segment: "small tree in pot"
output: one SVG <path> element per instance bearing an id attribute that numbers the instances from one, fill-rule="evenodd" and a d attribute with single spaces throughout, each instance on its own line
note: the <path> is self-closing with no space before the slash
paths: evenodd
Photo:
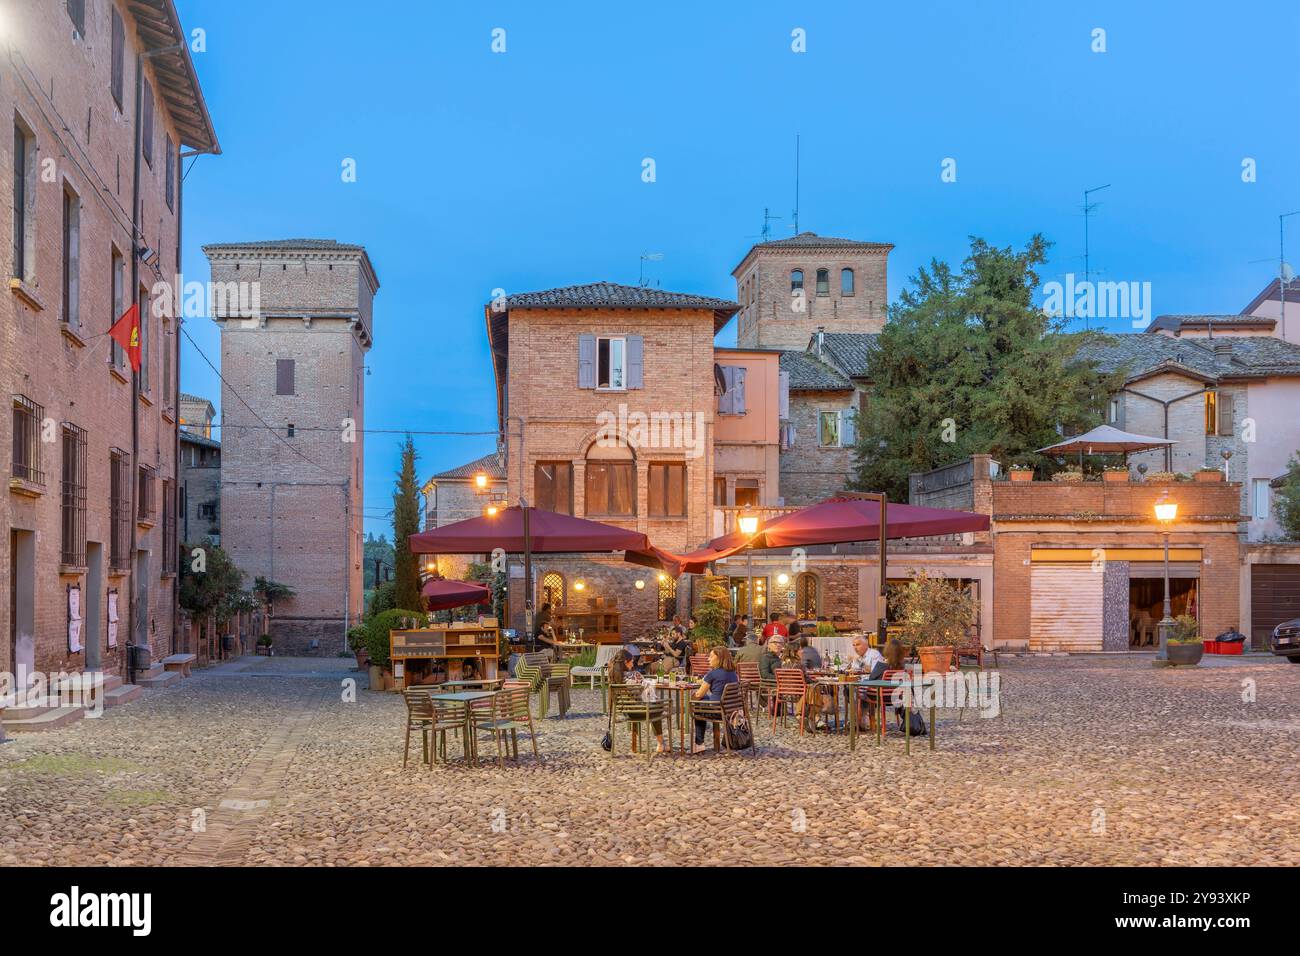
<path id="1" fill-rule="evenodd" d="M 941 576 L 933 577 L 924 571 L 920 571 L 907 583 L 892 586 L 890 598 L 898 620 L 892 629 L 902 643 L 916 649 L 924 671 L 946 673 L 951 665 L 953 648 L 966 642 L 977 617 L 978 605 L 967 589 L 954 580 Z"/>
<path id="2" fill-rule="evenodd" d="M 1168 639 L 1167 654 L 1170 661 L 1175 664 L 1186 665 L 1195 665 L 1199 663 L 1204 653 L 1204 645 L 1199 632 L 1199 624 L 1196 618 L 1186 613 L 1176 618 Z"/>

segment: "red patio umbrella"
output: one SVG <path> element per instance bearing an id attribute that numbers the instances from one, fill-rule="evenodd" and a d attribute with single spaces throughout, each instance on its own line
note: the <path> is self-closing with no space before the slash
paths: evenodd
<path id="1" fill-rule="evenodd" d="M 471 518 L 409 536 L 412 553 L 455 554 L 481 554 L 500 548 L 509 553 L 564 553 L 607 552 L 648 549 L 651 545 L 645 534 L 590 520 L 530 507 L 526 511 L 516 505 L 500 510 L 494 515 Z"/>
<path id="2" fill-rule="evenodd" d="M 422 586 L 421 593 L 426 601 L 426 608 L 430 611 L 448 609 L 473 604 L 488 604 L 491 599 L 491 589 L 481 583 L 447 579 L 431 579 Z"/>

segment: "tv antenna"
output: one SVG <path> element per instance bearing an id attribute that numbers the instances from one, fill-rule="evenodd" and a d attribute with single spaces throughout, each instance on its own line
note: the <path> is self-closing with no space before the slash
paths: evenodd
<path id="1" fill-rule="evenodd" d="M 783 217 L 771 215 L 769 207 L 764 207 L 763 224 L 760 234 L 757 236 L 751 236 L 747 238 L 758 238 L 764 242 L 768 241 L 771 236 L 771 221 L 781 219 Z"/>
<path id="2" fill-rule="evenodd" d="M 1300 215 L 1300 209 L 1288 213 L 1279 215 L 1279 286 L 1281 337 L 1286 340 L 1286 298 L 1287 286 L 1294 276 L 1293 272 L 1285 259 L 1285 241 L 1284 230 L 1285 220 L 1292 216 Z"/>
<path id="3" fill-rule="evenodd" d="M 662 261 L 665 256 L 661 253 L 656 253 L 642 252 L 640 256 L 640 267 L 638 283 L 640 287 L 645 287 L 647 283 L 644 274 L 644 266 L 646 261 Z"/>
<path id="4" fill-rule="evenodd" d="M 1084 218 L 1085 246 L 1084 259 L 1085 263 L 1084 278 L 1085 283 L 1090 282 L 1090 246 L 1089 223 L 1091 213 L 1102 204 L 1089 201 L 1090 194 L 1109 188 L 1110 184 L 1083 190 L 1084 201 L 1083 210 Z M 1085 316 L 1085 329 L 1089 328 L 1089 318 Z"/>
<path id="5" fill-rule="evenodd" d="M 794 234 L 799 235 L 800 180 L 800 136 L 796 133 L 795 196 L 795 201 L 792 215 L 793 219 Z"/>

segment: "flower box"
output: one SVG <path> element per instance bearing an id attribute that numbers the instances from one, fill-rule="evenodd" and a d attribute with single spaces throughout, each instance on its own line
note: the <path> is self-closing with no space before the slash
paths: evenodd
<path id="1" fill-rule="evenodd" d="M 1126 470 L 1108 470 L 1103 472 L 1102 476 L 1104 482 L 1111 483 L 1127 483 L 1129 480 L 1129 472 Z"/>
<path id="2" fill-rule="evenodd" d="M 1034 477 L 1034 473 L 1032 469 L 1016 469 L 1014 468 L 1009 471 L 1009 479 L 1014 482 L 1025 482 L 1032 481 Z"/>
<path id="3" fill-rule="evenodd" d="M 1196 482 L 1221 482 L 1225 479 L 1223 473 L 1217 469 L 1203 469 L 1194 473 L 1193 477 Z"/>

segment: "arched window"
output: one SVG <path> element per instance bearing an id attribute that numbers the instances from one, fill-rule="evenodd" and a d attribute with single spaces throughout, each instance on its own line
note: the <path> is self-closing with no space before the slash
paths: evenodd
<path id="1" fill-rule="evenodd" d="M 563 607 L 566 601 L 566 594 L 565 581 L 563 575 L 555 571 L 549 571 L 543 574 L 540 587 L 542 602 L 551 604 L 552 608 Z"/>
<path id="2" fill-rule="evenodd" d="M 800 573 L 796 580 L 796 595 L 795 614 L 802 619 L 814 619 L 818 617 L 819 594 L 819 582 L 815 574 L 808 572 Z"/>
<path id="3" fill-rule="evenodd" d="M 677 581 L 666 574 L 660 574 L 658 580 L 658 620 L 662 622 L 669 622 L 677 612 Z"/>
<path id="4" fill-rule="evenodd" d="M 850 296 L 854 295 L 854 271 L 850 268 L 845 268 L 841 270 L 841 294 L 844 296 Z"/>
<path id="5" fill-rule="evenodd" d="M 829 271 L 826 269 L 818 269 L 816 273 L 816 294 L 820 296 L 829 294 Z"/>
<path id="6" fill-rule="evenodd" d="M 796 269 L 791 272 L 791 292 L 802 290 L 804 286 L 804 272 L 800 269 Z"/>

